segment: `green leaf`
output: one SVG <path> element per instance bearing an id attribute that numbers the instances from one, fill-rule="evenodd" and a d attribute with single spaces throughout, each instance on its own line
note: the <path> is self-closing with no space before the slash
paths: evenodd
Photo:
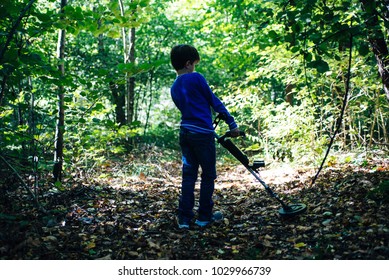
<path id="1" fill-rule="evenodd" d="M 103 104 L 101 103 L 97 103 L 94 108 L 95 110 L 99 111 L 105 108 Z"/>
<path id="2" fill-rule="evenodd" d="M 306 53 L 304 57 L 306 61 L 307 62 L 311 62 L 313 57 L 311 53 Z"/>
<path id="3" fill-rule="evenodd" d="M 369 54 L 370 50 L 369 45 L 366 43 L 364 43 L 360 45 L 358 49 L 359 54 L 362 56 L 367 56 L 365 55 Z"/>
<path id="4" fill-rule="evenodd" d="M 315 68 L 319 73 L 324 73 L 330 70 L 328 63 L 320 58 L 319 59 L 311 62 L 306 65 L 311 68 Z"/>
<path id="5" fill-rule="evenodd" d="M 271 39 L 276 39 L 278 36 L 278 34 L 273 30 L 272 30 L 268 33 L 268 37 L 273 38 Z"/>
<path id="6" fill-rule="evenodd" d="M 261 147 L 260 146 L 257 142 L 256 144 L 254 144 L 244 149 L 244 151 L 256 151 L 260 150 Z"/>

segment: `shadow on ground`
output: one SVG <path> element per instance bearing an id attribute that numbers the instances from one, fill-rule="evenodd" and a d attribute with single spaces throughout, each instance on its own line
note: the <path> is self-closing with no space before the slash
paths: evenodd
<path id="1" fill-rule="evenodd" d="M 239 167 L 230 167 L 219 171 L 218 187 L 215 191 L 215 209 L 223 211 L 224 221 L 204 229 L 194 227 L 185 231 L 176 229 L 175 214 L 179 192 L 179 178 L 149 178 L 145 176 L 119 183 L 113 178 L 92 182 L 75 181 L 63 191 L 51 189 L 41 190 L 40 200 L 49 213 L 43 214 L 35 210 L 21 189 L 7 193 L 2 199 L 2 207 L 0 217 L 0 259 L 234 259 L 389 259 L 389 207 L 388 165 L 376 164 L 363 168 L 348 165 L 325 170 L 313 188 L 309 186 L 312 171 L 294 171 L 280 181 L 280 175 L 263 171 L 264 178 L 285 201 L 298 201 L 308 205 L 308 212 L 293 218 L 281 218 L 278 214 L 279 204 L 266 193 L 264 189 Z"/>

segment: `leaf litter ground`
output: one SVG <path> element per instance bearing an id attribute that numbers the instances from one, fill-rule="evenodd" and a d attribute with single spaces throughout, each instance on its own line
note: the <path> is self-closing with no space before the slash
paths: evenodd
<path id="1" fill-rule="evenodd" d="M 270 197 L 263 188 L 244 168 L 239 166 L 219 167 L 215 193 L 215 209 L 224 213 L 224 221 L 202 229 L 194 226 L 189 230 L 179 230 L 176 226 L 176 211 L 180 185 L 180 164 L 168 162 L 148 166 L 156 172 L 147 173 L 145 168 L 137 177 L 125 176 L 123 163 L 108 162 L 99 172 L 99 178 L 88 178 L 76 176 L 66 182 L 66 188 L 41 190 L 39 200 L 50 211 L 50 215 L 37 212 L 20 189 L 6 194 L 0 209 L 0 255 L 2 259 L 241 259 L 389 259 L 389 185 L 389 161 L 370 161 L 367 166 L 344 165 L 325 169 L 314 186 L 310 187 L 313 170 L 295 170 L 288 168 L 265 170 L 261 172 L 262 178 L 287 202 L 299 201 L 308 205 L 308 212 L 293 218 L 282 218 L 278 215 L 279 203 Z"/>

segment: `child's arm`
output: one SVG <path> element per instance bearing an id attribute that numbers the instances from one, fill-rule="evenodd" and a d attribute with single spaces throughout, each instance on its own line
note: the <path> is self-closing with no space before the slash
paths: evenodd
<path id="1" fill-rule="evenodd" d="M 225 121 L 231 131 L 235 130 L 239 127 L 238 126 L 235 122 L 234 117 L 233 118 L 227 109 L 218 97 L 213 93 L 204 77 L 200 74 L 199 75 L 200 79 L 200 83 L 203 90 L 202 91 L 206 96 L 206 97 L 209 101 L 210 105 L 216 113 L 222 114 L 226 116 L 226 117 L 222 119 Z"/>
<path id="2" fill-rule="evenodd" d="M 235 122 L 233 115 L 232 117 L 231 115 L 224 105 L 217 96 L 212 93 L 212 101 L 211 105 L 215 112 L 216 112 L 225 116 L 223 119 L 229 127 L 230 130 L 232 131 L 236 130 L 239 131 L 238 126 Z"/>

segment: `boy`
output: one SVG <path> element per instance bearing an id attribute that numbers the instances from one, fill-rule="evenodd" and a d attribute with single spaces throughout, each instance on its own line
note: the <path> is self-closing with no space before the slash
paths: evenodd
<path id="1" fill-rule="evenodd" d="M 226 116 L 225 121 L 228 125 L 233 137 L 238 137 L 240 132 L 237 125 L 234 120 L 220 100 L 215 96 L 203 76 L 195 71 L 195 67 L 200 61 L 200 57 L 198 52 L 193 46 L 187 45 L 178 45 L 172 48 L 170 56 L 172 65 L 177 72 L 177 76 L 171 88 L 171 96 L 175 104 L 181 113 L 181 120 L 179 141 L 182 153 L 182 180 L 181 193 L 179 201 L 178 216 L 178 227 L 181 229 L 189 229 L 190 222 L 194 217 L 193 209 L 195 200 L 194 195 L 195 183 L 197 179 L 199 166 L 201 166 L 202 173 L 201 178 L 198 217 L 195 223 L 201 227 L 207 226 L 211 221 L 222 219 L 221 215 L 213 215 L 212 211 L 213 207 L 213 202 L 212 197 L 214 190 L 214 181 L 216 178 L 216 154 L 214 133 L 211 108 L 216 112 Z"/>

